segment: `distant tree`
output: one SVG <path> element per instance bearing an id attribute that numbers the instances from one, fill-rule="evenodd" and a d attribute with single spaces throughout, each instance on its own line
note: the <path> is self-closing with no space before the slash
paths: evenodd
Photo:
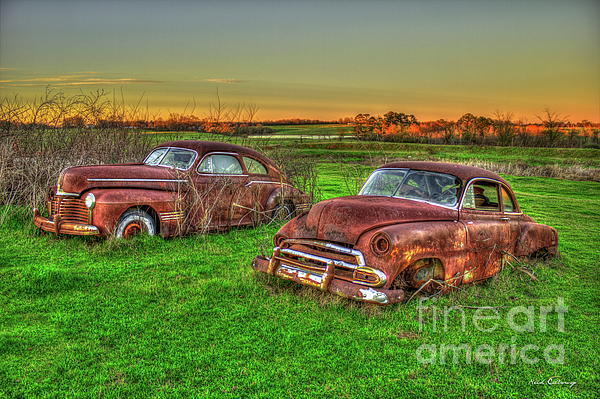
<path id="1" fill-rule="evenodd" d="M 478 136 L 480 141 L 483 141 L 486 135 L 493 127 L 493 119 L 483 116 L 476 116 L 470 113 L 466 113 L 460 117 L 456 123 L 458 129 L 461 133 L 463 140 L 467 142 L 473 142 Z"/>
<path id="2" fill-rule="evenodd" d="M 508 112 L 507 113 L 503 113 L 497 110 L 495 114 L 495 119 L 492 120 L 492 125 L 496 136 L 500 145 L 505 146 L 513 145 L 516 134 L 516 127 L 512 120 L 512 114 Z"/>
<path id="3" fill-rule="evenodd" d="M 472 142 L 474 138 L 477 124 L 477 117 L 470 113 L 466 113 L 459 118 L 456 123 L 457 128 L 461 134 L 463 141 L 468 142 Z"/>
<path id="4" fill-rule="evenodd" d="M 592 138 L 595 145 L 599 145 L 600 143 L 600 129 L 593 129 L 591 133 L 592 134 Z"/>
<path id="5" fill-rule="evenodd" d="M 407 126 L 413 124 L 417 124 L 418 122 L 415 116 L 411 114 L 407 114 L 390 111 L 383 115 L 385 124 L 390 125 L 405 125 Z"/>
<path id="6" fill-rule="evenodd" d="M 475 122 L 475 131 L 479 136 L 482 143 L 486 135 L 492 128 L 494 123 L 493 119 L 483 116 L 477 116 Z"/>
<path id="7" fill-rule="evenodd" d="M 443 136 L 444 142 L 449 144 L 454 142 L 455 135 L 456 129 L 456 122 L 451 121 L 447 121 L 443 119 L 441 119 L 437 121 L 443 133 Z"/>
<path id="8" fill-rule="evenodd" d="M 371 122 L 371 115 L 366 113 L 362 114 L 362 113 L 356 115 L 354 119 L 354 129 L 355 135 L 359 138 L 363 138 L 372 134 L 374 128 Z"/>
<path id="9" fill-rule="evenodd" d="M 542 132 L 542 134 L 546 141 L 546 145 L 552 146 L 556 146 L 560 141 L 563 137 L 563 133 L 561 132 L 561 128 L 567 124 L 567 118 L 558 114 L 559 113 L 554 112 L 549 109 L 545 109 L 542 114 L 537 116 L 541 123 L 544 129 Z"/>

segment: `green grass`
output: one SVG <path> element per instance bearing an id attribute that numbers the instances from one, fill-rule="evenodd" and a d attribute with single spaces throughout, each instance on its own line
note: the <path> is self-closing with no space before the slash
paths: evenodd
<path id="1" fill-rule="evenodd" d="M 550 314 L 547 332 L 514 333 L 503 318 L 493 333 L 476 332 L 470 323 L 463 332 L 458 318 L 451 318 L 448 331 L 432 331 L 432 313 L 425 313 L 425 329 L 419 331 L 417 301 L 383 308 L 360 304 L 253 272 L 249 265 L 255 255 L 271 247 L 271 238 L 279 226 L 264 226 L 205 236 L 196 235 L 175 239 L 145 238 L 124 242 L 77 238 L 60 238 L 36 232 L 26 217 L 12 217 L 0 231 L 0 394 L 9 397 L 129 397 L 167 396 L 240 397 L 386 397 L 516 397 L 597 397 L 599 360 L 596 339 L 600 333 L 598 307 L 600 192 L 599 183 L 528 177 L 504 176 L 512 183 L 523 209 L 538 221 L 558 228 L 562 260 L 532 265 L 538 281 L 508 267 L 499 276 L 483 284 L 463 288 L 439 299 L 434 305 L 497 306 L 504 317 L 510 306 L 536 306 L 552 304 L 561 296 L 569 308 L 565 332 L 556 332 L 556 317 Z M 511 345 L 513 335 L 517 346 L 565 344 L 564 365 L 508 363 L 419 364 L 415 351 L 423 344 Z M 347 193 L 338 164 L 319 164 L 319 182 L 323 199 Z M 529 381 L 541 381 L 553 376 L 578 383 L 571 388 L 564 386 L 532 385 Z"/>
<path id="2" fill-rule="evenodd" d="M 338 124 L 324 124 L 322 125 L 266 125 L 274 130 L 276 135 L 295 135 L 310 136 L 314 135 L 319 136 L 321 135 L 326 136 L 337 136 L 341 134 L 346 135 L 353 135 L 353 127 L 348 125 Z"/>

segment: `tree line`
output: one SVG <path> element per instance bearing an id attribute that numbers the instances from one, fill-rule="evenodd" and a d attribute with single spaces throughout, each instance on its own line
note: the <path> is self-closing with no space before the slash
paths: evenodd
<path id="1" fill-rule="evenodd" d="M 527 123 L 513 120 L 512 114 L 497 112 L 491 117 L 466 113 L 455 121 L 443 119 L 421 122 L 412 114 L 390 111 L 381 116 L 364 113 L 357 114 L 351 122 L 356 138 L 364 140 L 403 142 L 414 142 L 438 144 L 471 144 L 513 146 L 574 147 L 600 148 L 600 125 L 584 120 L 575 124 L 553 111 L 546 109 L 539 115 L 537 123 Z"/>

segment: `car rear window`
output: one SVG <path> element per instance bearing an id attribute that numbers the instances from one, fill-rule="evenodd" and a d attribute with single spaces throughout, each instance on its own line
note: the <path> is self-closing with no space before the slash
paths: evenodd
<path id="1" fill-rule="evenodd" d="M 243 157 L 243 161 L 245 165 L 248 172 L 248 173 L 252 174 L 256 174 L 267 175 L 268 173 L 266 168 L 263 164 L 256 160 L 252 158 L 247 157 Z"/>
<path id="2" fill-rule="evenodd" d="M 494 212 L 500 212 L 500 204 L 498 196 L 498 186 L 496 183 L 487 181 L 476 181 L 470 185 L 465 193 L 463 204 L 463 208 Z"/>
<path id="3" fill-rule="evenodd" d="M 243 174 L 242 166 L 236 157 L 230 155 L 220 154 L 213 154 L 205 157 L 200 164 L 197 171 L 201 173 L 235 175 Z"/>

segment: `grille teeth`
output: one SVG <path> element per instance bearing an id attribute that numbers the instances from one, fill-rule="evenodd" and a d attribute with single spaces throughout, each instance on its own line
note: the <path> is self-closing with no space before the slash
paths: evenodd
<path id="1" fill-rule="evenodd" d="M 284 264 L 290 264 L 303 269 L 321 274 L 325 272 L 328 262 L 335 262 L 334 274 L 336 278 L 352 282 L 354 269 L 360 266 L 356 256 L 345 253 L 332 247 L 326 247 L 317 244 L 293 242 L 293 240 L 285 240 L 282 246 L 283 247 L 279 258 Z"/>
<path id="2" fill-rule="evenodd" d="M 51 203 L 50 207 L 51 211 L 51 216 L 55 217 L 59 217 L 61 221 L 66 221 L 75 223 L 88 224 L 90 223 L 90 214 L 88 209 L 85 205 L 84 200 L 77 198 L 73 198 L 56 196 L 51 199 Z"/>

